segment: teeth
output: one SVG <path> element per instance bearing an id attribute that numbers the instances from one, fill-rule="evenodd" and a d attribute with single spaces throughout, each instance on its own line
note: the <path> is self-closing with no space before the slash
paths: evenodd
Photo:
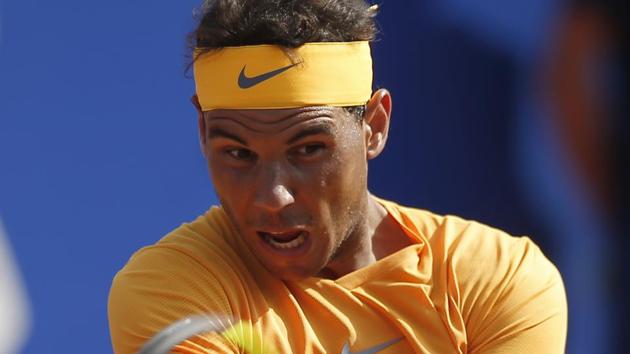
<path id="1" fill-rule="evenodd" d="M 298 247 L 303 244 L 305 240 L 304 233 L 302 232 L 294 239 L 288 242 L 279 242 L 275 240 L 274 240 L 272 236 L 266 236 L 265 239 L 268 243 L 277 248 L 282 249 L 289 249 Z"/>

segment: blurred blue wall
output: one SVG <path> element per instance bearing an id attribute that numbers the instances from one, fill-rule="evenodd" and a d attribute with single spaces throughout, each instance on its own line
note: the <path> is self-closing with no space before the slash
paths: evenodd
<path id="1" fill-rule="evenodd" d="M 192 29 L 191 11 L 196 2 L 115 1 L 99 2 L 71 0 L 59 1 L 14 1 L 1 3 L 2 37 L 0 57 L 0 211 L 27 285 L 33 307 L 34 325 L 25 353 L 111 353 L 106 314 L 107 295 L 112 277 L 133 251 L 156 240 L 171 229 L 201 213 L 215 200 L 197 144 L 196 117 L 189 101 L 194 85 L 185 76 L 185 34 Z"/>
<path id="2" fill-rule="evenodd" d="M 111 279 L 133 251 L 156 240 L 176 226 L 195 217 L 216 201 L 197 143 L 196 116 L 189 102 L 194 83 L 185 77 L 185 34 L 192 29 L 191 11 L 198 3 L 190 0 L 173 2 L 125 1 L 94 2 L 65 0 L 55 2 L 6 0 L 0 4 L 0 211 L 26 282 L 33 308 L 34 326 L 25 353 L 111 353 L 106 314 L 107 296 Z M 394 119 L 387 152 L 371 165 L 370 186 L 377 195 L 442 213 L 454 213 L 506 229 L 513 234 L 530 234 L 555 260 L 555 241 L 532 206 L 537 184 L 523 177 L 523 131 L 522 120 L 532 116 L 527 95 L 529 76 L 556 10 L 556 1 L 447 0 L 402 2 L 384 1 L 379 19 L 383 31 L 375 47 L 376 86 L 390 88 L 394 98 Z M 571 352 L 588 352 L 588 345 L 600 345 L 596 342 L 573 347 Z"/>

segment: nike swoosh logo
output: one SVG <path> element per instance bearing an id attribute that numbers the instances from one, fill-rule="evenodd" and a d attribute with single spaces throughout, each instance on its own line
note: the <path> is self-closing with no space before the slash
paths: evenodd
<path id="1" fill-rule="evenodd" d="M 238 83 L 239 87 L 243 89 L 247 89 L 257 85 L 278 75 L 284 72 L 297 65 L 299 63 L 295 63 L 260 75 L 252 77 L 247 77 L 245 73 L 246 65 L 242 68 L 238 79 Z"/>
<path id="2" fill-rule="evenodd" d="M 342 354 L 374 354 L 402 340 L 403 340 L 402 336 L 401 338 L 394 339 L 389 341 L 373 347 L 359 352 L 351 352 L 347 343 L 342 350 Z"/>

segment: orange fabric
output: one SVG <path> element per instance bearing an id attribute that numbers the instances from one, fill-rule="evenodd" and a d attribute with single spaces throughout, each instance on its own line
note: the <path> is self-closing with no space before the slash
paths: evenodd
<path id="1" fill-rule="evenodd" d="M 299 282 L 284 282 L 275 278 L 260 265 L 234 230 L 222 209 L 215 207 L 193 222 L 178 228 L 155 245 L 141 249 L 115 277 L 110 295 L 109 312 L 111 334 L 115 354 L 134 354 L 146 340 L 171 323 L 192 314 L 207 313 L 224 314 L 252 324 L 251 329 L 263 342 L 263 352 L 294 353 L 340 353 L 347 342 L 354 353 L 402 337 L 378 353 L 563 353 L 567 321 L 566 299 L 561 278 L 557 270 L 528 238 L 516 238 L 484 225 L 451 216 L 439 216 L 426 211 L 403 207 L 387 201 L 380 201 L 415 244 L 366 267 L 335 280 L 309 278 Z M 194 339 L 180 345 L 177 350 L 182 353 L 237 352 L 238 340 L 215 335 Z"/>

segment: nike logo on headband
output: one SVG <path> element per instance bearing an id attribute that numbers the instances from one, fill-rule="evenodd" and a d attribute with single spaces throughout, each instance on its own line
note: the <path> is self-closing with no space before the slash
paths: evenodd
<path id="1" fill-rule="evenodd" d="M 247 89 L 257 85 L 278 75 L 284 72 L 297 65 L 299 63 L 295 63 L 260 75 L 252 77 L 247 77 L 245 73 L 246 64 L 241 71 L 238 79 L 238 83 L 239 87 L 243 89 Z"/>
<path id="2" fill-rule="evenodd" d="M 359 352 L 354 352 L 350 351 L 349 346 L 347 343 L 342 350 L 342 354 L 374 354 L 402 340 L 404 338 L 400 338 L 394 339 L 389 341 L 373 347 Z"/>

